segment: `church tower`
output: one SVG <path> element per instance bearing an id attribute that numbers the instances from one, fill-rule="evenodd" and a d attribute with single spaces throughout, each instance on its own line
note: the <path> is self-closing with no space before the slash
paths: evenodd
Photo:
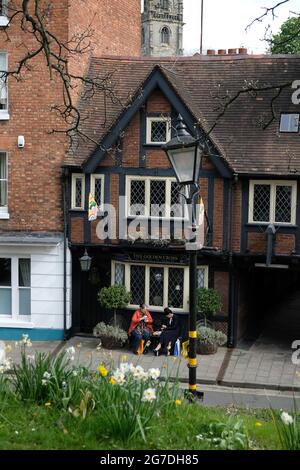
<path id="1" fill-rule="evenodd" d="M 144 0 L 144 11 L 142 15 L 142 55 L 147 56 L 177 56 L 183 54 L 182 42 L 183 30 L 183 0 Z"/>

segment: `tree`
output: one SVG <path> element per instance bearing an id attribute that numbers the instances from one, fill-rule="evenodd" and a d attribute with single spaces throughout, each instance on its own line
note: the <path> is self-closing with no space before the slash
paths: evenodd
<path id="1" fill-rule="evenodd" d="M 270 49 L 269 49 L 272 54 L 293 54 L 300 53 L 300 17 L 291 17 L 283 23 L 279 32 L 279 33 L 273 36 L 270 42 Z"/>
<path id="2" fill-rule="evenodd" d="M 130 301 L 131 295 L 124 286 L 114 285 L 109 287 L 105 287 L 101 289 L 98 295 L 98 299 L 101 306 L 108 309 L 112 309 L 114 313 L 114 326 L 117 327 L 117 321 L 116 310 L 123 307 L 126 307 Z"/>

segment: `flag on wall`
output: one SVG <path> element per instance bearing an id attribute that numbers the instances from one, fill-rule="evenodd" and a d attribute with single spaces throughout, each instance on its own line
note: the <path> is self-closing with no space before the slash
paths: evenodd
<path id="1" fill-rule="evenodd" d="M 98 211 L 98 207 L 94 197 L 91 192 L 89 195 L 89 207 L 88 220 L 91 221 L 96 220 L 97 218 Z"/>
<path id="2" fill-rule="evenodd" d="M 200 198 L 199 211 L 199 219 L 198 238 L 198 244 L 200 248 L 201 249 L 205 244 L 205 208 L 204 203 L 202 197 Z"/>

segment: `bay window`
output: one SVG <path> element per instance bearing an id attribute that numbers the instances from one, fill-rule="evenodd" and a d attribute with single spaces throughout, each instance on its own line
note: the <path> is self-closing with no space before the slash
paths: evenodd
<path id="1" fill-rule="evenodd" d="M 155 264 L 144 265 L 142 264 L 135 264 L 113 261 L 112 266 L 111 285 L 121 285 L 125 286 L 127 290 L 131 292 L 131 299 L 129 308 L 137 308 L 140 304 L 145 303 L 152 309 L 159 311 L 163 311 L 164 307 L 168 306 L 178 312 L 187 312 L 189 308 L 188 304 L 189 292 L 189 266 L 170 266 Z M 208 287 L 208 266 L 198 266 L 198 287 Z"/>

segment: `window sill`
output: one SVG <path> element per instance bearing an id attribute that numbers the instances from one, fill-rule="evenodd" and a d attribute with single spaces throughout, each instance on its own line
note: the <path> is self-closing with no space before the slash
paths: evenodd
<path id="1" fill-rule="evenodd" d="M 299 226 L 292 223 L 285 223 L 267 222 L 248 222 L 246 225 L 246 226 L 251 227 L 265 226 L 267 227 L 269 225 L 273 225 L 276 227 L 282 227 L 286 228 L 297 229 L 298 227 Z"/>
<path id="2" fill-rule="evenodd" d="M 3 328 L 3 327 L 8 328 L 17 328 L 32 329 L 36 326 L 31 322 L 28 322 L 12 320 L 10 321 L 7 317 L 5 318 L 0 318 L 0 327 Z"/>
<path id="3" fill-rule="evenodd" d="M 1 213 L 0 211 L 0 220 L 8 220 L 10 217 L 9 213 L 5 212 Z"/>
<path id="4" fill-rule="evenodd" d="M 0 112 L 0 121 L 6 121 L 10 119 L 10 116 L 8 112 L 4 111 L 5 112 L 1 111 Z"/>
<path id="5" fill-rule="evenodd" d="M 6 27 L 9 23 L 9 18 L 5 16 L 0 16 L 0 27 Z"/>

